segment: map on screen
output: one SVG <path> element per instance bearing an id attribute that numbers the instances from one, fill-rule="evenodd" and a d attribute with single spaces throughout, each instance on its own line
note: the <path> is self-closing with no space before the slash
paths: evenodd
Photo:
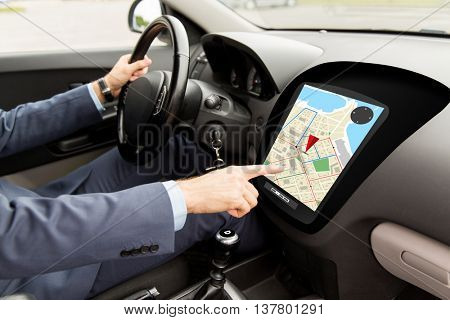
<path id="1" fill-rule="evenodd" d="M 352 157 L 383 112 L 384 108 L 307 85 L 305 85 L 300 93 L 296 102 L 283 126 L 266 159 L 265 164 L 280 164 L 286 169 L 279 174 L 266 176 L 274 183 L 304 204 L 313 210 L 317 209 Z"/>

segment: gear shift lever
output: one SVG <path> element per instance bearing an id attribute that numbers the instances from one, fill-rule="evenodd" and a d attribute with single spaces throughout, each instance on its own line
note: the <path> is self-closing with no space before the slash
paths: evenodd
<path id="1" fill-rule="evenodd" d="M 225 280 L 225 276 L 223 272 L 228 266 L 231 256 L 234 251 L 239 245 L 239 237 L 233 230 L 229 229 L 223 229 L 218 232 L 215 237 L 216 243 L 215 254 L 212 263 L 213 268 L 210 273 L 211 283 L 218 288 L 222 288 Z"/>
<path id="2" fill-rule="evenodd" d="M 215 239 L 216 241 L 214 257 L 212 261 L 212 269 L 210 273 L 210 280 L 202 286 L 195 296 L 194 300 L 222 299 L 220 300 L 230 299 L 229 295 L 224 290 L 224 285 L 226 280 L 224 272 L 228 265 L 232 254 L 239 244 L 239 237 L 232 229 L 222 229 L 216 234 Z"/>

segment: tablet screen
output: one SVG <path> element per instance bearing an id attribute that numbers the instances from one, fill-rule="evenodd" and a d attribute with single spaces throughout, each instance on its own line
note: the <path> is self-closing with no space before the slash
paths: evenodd
<path id="1" fill-rule="evenodd" d="M 319 206 L 340 175 L 384 111 L 383 107 L 348 97 L 308 85 L 304 85 L 294 105 L 282 127 L 266 159 L 264 164 L 281 164 L 286 169 L 279 174 L 266 176 L 275 184 L 308 207 L 315 211 Z"/>

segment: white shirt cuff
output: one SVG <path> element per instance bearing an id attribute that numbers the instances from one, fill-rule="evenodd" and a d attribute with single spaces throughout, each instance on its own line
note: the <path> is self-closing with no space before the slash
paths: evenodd
<path id="1" fill-rule="evenodd" d="M 176 183 L 176 181 L 169 181 L 163 182 L 163 185 L 166 189 L 168 193 L 171 204 L 174 217 L 174 226 L 175 232 L 180 230 L 184 227 L 187 217 L 187 209 L 183 193 Z"/>
<path id="2" fill-rule="evenodd" d="M 91 83 L 90 82 L 87 86 L 91 97 L 93 101 L 101 116 L 103 116 L 103 115 L 106 110 L 102 104 L 99 100 L 93 88 L 93 84 Z"/>

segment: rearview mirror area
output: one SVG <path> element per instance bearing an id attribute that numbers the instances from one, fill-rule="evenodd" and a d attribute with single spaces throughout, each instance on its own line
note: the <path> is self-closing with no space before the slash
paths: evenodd
<path id="1" fill-rule="evenodd" d="M 158 0 L 135 0 L 131 6 L 128 17 L 128 24 L 131 31 L 139 33 L 142 33 L 151 22 L 155 19 L 163 14 L 160 1 Z"/>

